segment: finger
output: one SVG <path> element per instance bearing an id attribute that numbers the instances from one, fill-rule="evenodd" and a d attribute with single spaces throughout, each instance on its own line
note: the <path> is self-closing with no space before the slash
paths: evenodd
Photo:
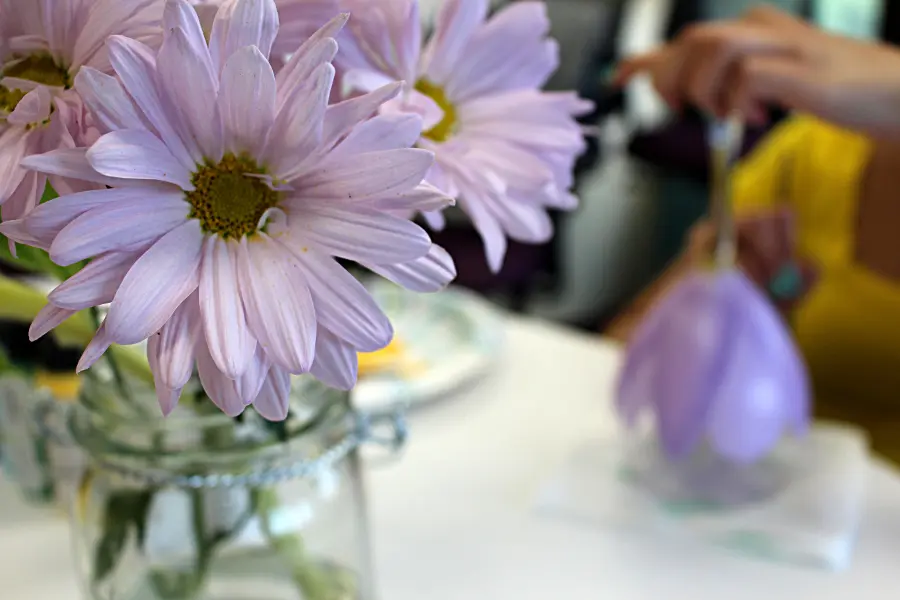
<path id="1" fill-rule="evenodd" d="M 755 257 L 766 279 L 772 278 L 783 265 L 793 260 L 794 248 L 794 230 L 792 214 L 787 210 L 778 210 L 768 213 L 743 219 L 737 223 L 738 232 L 747 250 Z"/>
<path id="2" fill-rule="evenodd" d="M 714 249 L 715 243 L 715 226 L 711 221 L 705 220 L 692 227 L 689 233 L 687 248 L 687 253 L 691 260 L 695 262 L 703 262 L 709 259 Z"/>
<path id="3" fill-rule="evenodd" d="M 734 70 L 735 65 L 745 60 L 749 56 L 773 54 L 791 51 L 793 43 L 790 38 L 759 27 L 735 23 L 696 26 L 681 38 L 674 49 L 676 55 L 680 55 L 680 71 L 668 69 L 660 78 L 659 87 L 674 90 L 687 98 L 701 108 L 722 117 L 729 107 L 723 105 L 722 100 L 727 97 L 728 74 Z"/>
<path id="4" fill-rule="evenodd" d="M 626 58 L 619 63 L 612 78 L 613 85 L 620 87 L 625 85 L 637 75 L 647 72 L 652 74 L 659 63 L 663 61 L 665 56 L 664 49 L 641 54 Z"/>
<path id="5" fill-rule="evenodd" d="M 759 287 L 765 289 L 769 282 L 770 276 L 764 262 L 759 255 L 754 245 L 751 237 L 742 232 L 738 231 L 737 245 L 737 256 L 738 264 L 751 280 L 755 282 Z"/>
<path id="6" fill-rule="evenodd" d="M 739 231 L 748 237 L 755 250 L 775 266 L 791 258 L 793 250 L 793 220 L 791 211 L 787 209 L 780 209 L 740 220 L 737 225 Z"/>
<path id="7" fill-rule="evenodd" d="M 786 53 L 748 57 L 740 64 L 736 87 L 732 101 L 732 108 L 742 114 L 748 115 L 758 110 L 760 106 L 775 104 L 790 110 L 798 109 L 815 113 L 820 117 L 823 110 L 824 84 L 819 82 L 817 77 L 797 53 Z"/>
<path id="8" fill-rule="evenodd" d="M 766 4 L 760 4 L 747 11 L 740 19 L 743 22 L 764 26 L 785 31 L 808 31 L 811 27 L 807 22 L 793 15 Z"/>

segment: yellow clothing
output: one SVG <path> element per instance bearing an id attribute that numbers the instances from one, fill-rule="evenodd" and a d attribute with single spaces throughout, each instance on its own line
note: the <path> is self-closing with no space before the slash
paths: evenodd
<path id="1" fill-rule="evenodd" d="M 797 117 L 779 128 L 737 169 L 734 185 L 735 210 L 739 215 L 789 205 L 797 218 L 799 255 L 817 265 L 820 279 L 791 317 L 797 340 L 811 370 L 817 416 L 856 423 L 869 430 L 875 450 L 900 463 L 900 283 L 887 280 L 854 261 L 856 215 L 864 172 L 873 152 L 869 139 L 806 117 Z"/>

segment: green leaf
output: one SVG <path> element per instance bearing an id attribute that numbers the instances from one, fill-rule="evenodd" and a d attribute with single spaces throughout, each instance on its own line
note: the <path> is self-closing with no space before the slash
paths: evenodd
<path id="1" fill-rule="evenodd" d="M 16 279 L 0 275 L 0 319 L 25 323 L 30 323 L 47 303 L 46 297 L 37 290 Z M 59 344 L 66 347 L 85 348 L 96 331 L 88 312 L 84 311 L 76 314 L 53 330 L 53 335 Z M 152 383 L 153 379 L 148 363 L 143 353 L 132 347 L 112 346 L 108 352 L 112 352 L 123 369 L 146 382 Z"/>
<path id="2" fill-rule="evenodd" d="M 93 582 L 98 583 L 104 581 L 113 571 L 117 565 L 125 548 L 128 535 L 128 523 L 122 519 L 108 518 L 104 525 L 104 529 L 94 555 L 92 577 Z"/>

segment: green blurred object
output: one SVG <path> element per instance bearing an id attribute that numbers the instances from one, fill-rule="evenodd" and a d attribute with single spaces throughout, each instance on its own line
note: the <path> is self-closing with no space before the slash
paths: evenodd
<path id="1" fill-rule="evenodd" d="M 30 323 L 47 303 L 46 297 L 37 290 L 11 277 L 0 275 L 0 320 Z M 94 335 L 95 329 L 89 316 L 86 311 L 82 311 L 61 324 L 53 330 L 54 337 L 61 346 L 82 348 L 86 347 Z M 133 375 L 147 381 L 152 381 L 152 373 L 143 354 L 130 347 L 112 346 L 109 351 L 113 353 L 118 363 Z"/>

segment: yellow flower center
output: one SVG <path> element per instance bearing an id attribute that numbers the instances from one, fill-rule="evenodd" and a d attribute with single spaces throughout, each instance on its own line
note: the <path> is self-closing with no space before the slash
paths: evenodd
<path id="1" fill-rule="evenodd" d="M 0 112 L 4 112 L 8 114 L 13 112 L 20 101 L 26 94 L 26 92 L 19 90 L 10 90 L 0 85 Z"/>
<path id="2" fill-rule="evenodd" d="M 444 142 L 451 138 L 456 131 L 457 125 L 457 112 L 455 107 L 448 99 L 444 90 L 440 87 L 424 79 L 416 82 L 415 89 L 419 92 L 433 100 L 444 113 L 443 119 L 437 124 L 429 130 L 421 134 L 426 138 L 436 142 Z"/>
<path id="3" fill-rule="evenodd" d="M 31 81 L 53 87 L 60 87 L 69 88 L 72 84 L 68 69 L 56 62 L 53 57 L 45 53 L 39 53 L 12 61 L 3 71 L 3 77 L 12 77 Z"/>
<path id="4" fill-rule="evenodd" d="M 2 71 L 2 77 L 9 77 L 27 80 L 53 87 L 62 87 L 67 89 L 71 87 L 72 81 L 67 69 L 56 63 L 51 55 L 44 53 L 39 53 L 11 61 Z M 0 85 L 0 110 L 9 113 L 13 112 L 27 92 L 20 90 L 12 90 Z"/>
<path id="5" fill-rule="evenodd" d="M 192 208 L 191 217 L 199 220 L 205 233 L 219 235 L 227 239 L 238 239 L 256 232 L 260 221 L 268 209 L 277 206 L 280 196 L 279 192 L 273 191 L 260 179 L 249 175 L 266 173 L 249 157 L 226 154 L 218 164 L 202 164 L 191 179 L 196 190 L 185 195 Z"/>

